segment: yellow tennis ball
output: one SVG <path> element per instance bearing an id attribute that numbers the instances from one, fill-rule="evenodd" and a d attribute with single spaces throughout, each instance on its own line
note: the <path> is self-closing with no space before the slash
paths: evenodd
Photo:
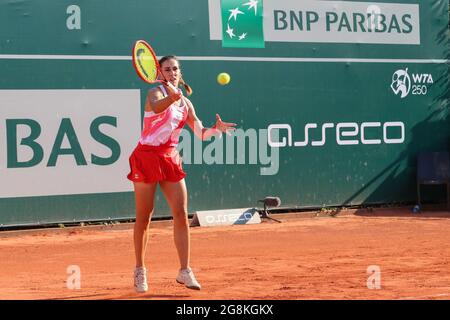
<path id="1" fill-rule="evenodd" d="M 219 84 L 224 85 L 228 84 L 229 83 L 231 79 L 229 74 L 227 73 L 221 73 L 217 76 L 217 80 Z"/>

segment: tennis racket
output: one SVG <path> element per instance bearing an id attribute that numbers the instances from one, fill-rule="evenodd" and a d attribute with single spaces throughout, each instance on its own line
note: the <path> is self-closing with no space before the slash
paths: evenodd
<path id="1" fill-rule="evenodd" d="M 175 90 L 177 89 L 169 82 L 165 80 L 160 79 L 164 79 L 161 72 L 157 57 L 154 51 L 150 45 L 146 41 L 142 40 L 137 40 L 133 46 L 132 53 L 132 59 L 133 65 L 139 77 L 144 81 L 151 84 L 158 83 L 162 83 L 170 87 Z"/>
<path id="2" fill-rule="evenodd" d="M 142 40 L 137 40 L 133 46 L 132 51 L 132 59 L 133 65 L 139 77 L 144 81 L 151 84 L 158 82 L 164 82 L 158 79 L 162 76 L 159 64 L 156 56 L 152 48 L 146 41 Z"/>

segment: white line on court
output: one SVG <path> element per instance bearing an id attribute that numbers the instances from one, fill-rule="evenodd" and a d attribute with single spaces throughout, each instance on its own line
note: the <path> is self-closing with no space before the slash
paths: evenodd
<path id="1" fill-rule="evenodd" d="M 446 296 L 450 296 L 450 294 L 448 293 L 443 293 L 445 294 L 426 295 L 422 296 L 408 297 L 399 298 L 396 300 L 413 300 L 417 299 L 432 298 L 442 297 Z"/>
<path id="2" fill-rule="evenodd" d="M 400 63 L 423 64 L 444 64 L 449 62 L 450 60 L 442 59 L 379 59 L 357 58 L 306 58 L 284 57 L 246 57 L 224 56 L 179 56 L 179 59 L 183 61 L 225 61 L 248 62 L 306 62 L 339 63 Z M 4 54 L 0 54 L 0 59 L 21 60 L 95 60 L 118 61 L 131 60 L 131 56 L 119 56 L 97 55 L 40 55 Z"/>
<path id="3" fill-rule="evenodd" d="M 90 55 L 35 55 L 29 54 L 31 55 L 11 54 L 1 54 L 0 59 L 23 60 L 114 60 L 112 61 L 119 60 L 131 60 L 131 56 L 112 56 Z"/>

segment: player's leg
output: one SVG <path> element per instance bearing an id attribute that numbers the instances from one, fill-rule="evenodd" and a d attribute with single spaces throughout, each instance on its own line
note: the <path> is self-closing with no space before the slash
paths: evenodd
<path id="1" fill-rule="evenodd" d="M 188 217 L 187 206 L 187 192 L 184 178 L 177 182 L 161 181 L 160 184 L 162 190 L 172 211 L 174 228 L 174 241 L 178 253 L 180 264 L 180 272 L 177 278 L 177 281 L 184 284 L 189 288 L 194 289 L 200 289 L 200 285 L 195 278 L 190 266 L 190 237 Z"/>
<path id="2" fill-rule="evenodd" d="M 136 212 L 136 221 L 134 227 L 134 239 L 136 259 L 136 267 L 145 267 L 145 252 L 148 239 L 148 230 L 154 207 L 154 196 L 157 184 L 155 183 L 150 184 L 139 182 L 134 184 Z"/>
<path id="3" fill-rule="evenodd" d="M 155 183 L 150 184 L 141 182 L 134 182 L 136 214 L 136 221 L 134 225 L 134 242 L 136 262 L 135 277 L 135 288 L 137 292 L 143 292 L 147 291 L 146 271 L 145 264 L 145 256 L 147 244 L 149 236 L 149 226 L 154 207 L 154 196 L 157 184 Z"/>
<path id="4" fill-rule="evenodd" d="M 185 268 L 189 267 L 190 242 L 190 238 L 187 211 L 187 192 L 184 179 L 177 182 L 161 181 L 160 184 L 162 190 L 166 198 L 172 213 L 174 229 L 174 240 L 178 253 L 181 268 Z"/>

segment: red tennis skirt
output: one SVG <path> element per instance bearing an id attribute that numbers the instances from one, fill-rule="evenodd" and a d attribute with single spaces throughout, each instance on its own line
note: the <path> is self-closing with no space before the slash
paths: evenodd
<path id="1" fill-rule="evenodd" d="M 179 154 L 175 147 L 161 146 L 155 146 L 143 145 L 139 143 L 129 158 L 130 172 L 127 176 L 128 179 L 134 182 L 154 183 L 160 181 L 164 181 L 177 182 L 184 178 L 186 175 L 182 168 L 182 162 Z"/>

